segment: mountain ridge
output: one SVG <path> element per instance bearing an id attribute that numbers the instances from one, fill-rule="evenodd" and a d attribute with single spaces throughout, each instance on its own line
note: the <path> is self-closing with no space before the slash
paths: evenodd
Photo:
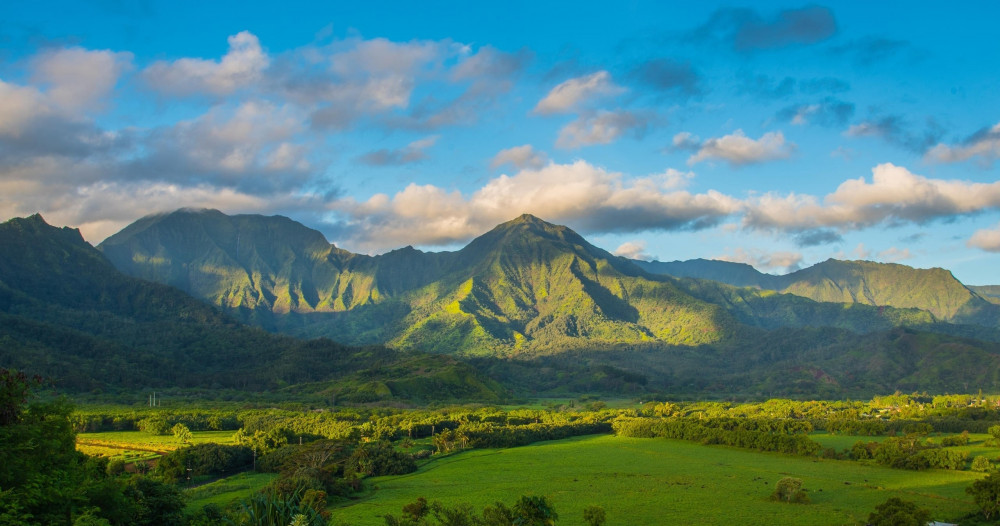
<path id="1" fill-rule="evenodd" d="M 317 232 L 294 222 L 296 233 L 285 234 L 286 245 L 294 244 L 283 262 L 230 254 L 238 237 L 256 248 L 257 238 L 285 219 L 181 210 L 141 220 L 142 225 L 114 234 L 98 247 L 119 269 L 137 277 L 165 282 L 268 328 L 302 336 L 324 336 L 355 344 L 386 342 L 400 348 L 422 348 L 436 352 L 511 353 L 529 349 L 554 349 L 574 343 L 576 337 L 604 342 L 659 340 L 669 343 L 697 344 L 726 338 L 733 322 L 722 310 L 694 299 L 675 287 L 670 279 L 653 277 L 628 261 L 595 247 L 574 231 L 526 214 L 497 226 L 456 252 L 429 253 L 404 249 L 377 256 L 350 254 L 331 245 Z M 223 237 L 181 235 L 178 228 L 224 233 Z M 649 296 L 639 309 L 629 302 Z M 302 240 L 310 235 L 313 240 L 307 251 Z M 654 297 L 670 299 L 673 303 L 653 302 Z M 652 315 L 649 309 L 660 309 L 660 315 Z"/>
<path id="2" fill-rule="evenodd" d="M 420 285 L 435 275 L 410 276 L 416 286 L 346 312 L 282 314 L 281 318 L 321 316 L 317 325 L 363 330 L 395 338 L 398 351 L 381 346 L 350 348 L 323 339 L 304 341 L 243 326 L 218 310 L 171 287 L 125 276 L 74 230 L 50 227 L 39 217 L 13 221 L 0 226 L 0 365 L 49 375 L 78 390 L 162 387 L 251 390 L 293 389 L 288 394 L 360 402 L 408 399 L 450 399 L 499 400 L 505 396 L 498 379 L 524 393 L 573 394 L 597 390 L 622 394 L 656 392 L 763 397 L 778 395 L 821 397 L 864 396 L 897 390 L 949 392 L 978 387 L 991 391 L 1000 388 L 1000 345 L 964 337 L 962 326 L 949 326 L 955 336 L 893 325 L 911 315 L 930 316 L 925 311 L 817 302 L 798 296 L 695 279 L 648 275 L 629 260 L 611 257 L 565 227 L 513 223 L 503 225 L 473 249 L 430 256 L 444 278 Z M 417 351 L 453 352 L 456 345 L 467 345 L 478 357 L 467 359 Z M 388 259 L 405 262 L 418 251 L 404 249 Z M 833 311 L 841 313 L 832 327 L 812 325 L 831 318 Z M 377 260 L 378 256 L 365 256 L 344 267 Z M 372 278 L 366 275 L 343 280 L 349 284 Z M 30 284 L 48 281 L 48 289 L 36 289 Z M 383 272 L 409 272 L 387 265 Z M 394 333 L 395 324 L 413 331 Z"/>
<path id="3" fill-rule="evenodd" d="M 877 307 L 916 308 L 933 314 L 935 321 L 993 327 L 1000 325 L 1000 307 L 986 300 L 972 288 L 966 286 L 956 279 L 950 271 L 940 268 L 918 269 L 895 263 L 883 263 L 867 261 L 846 261 L 829 259 L 815 265 L 780 276 L 761 273 L 748 265 L 714 260 L 697 260 L 666 262 L 635 262 L 647 271 L 671 276 L 713 280 L 735 286 L 750 287 L 790 294 L 822 302 L 871 305 Z"/>
<path id="4" fill-rule="evenodd" d="M 506 396 L 503 387 L 466 365 L 449 357 L 416 353 L 403 353 L 382 347 L 352 348 L 327 340 L 303 341 L 240 324 L 219 310 L 171 286 L 138 279 L 121 273 L 94 247 L 87 243 L 76 229 L 51 227 L 38 215 L 0 222 L 0 365 L 45 375 L 62 390 L 95 392 L 155 388 L 204 388 L 264 391 L 280 389 L 284 385 L 313 382 L 319 385 L 335 379 L 339 399 L 361 401 L 416 398 L 449 400 L 455 398 L 497 401 Z M 407 374 L 407 364 L 420 364 Z"/>
<path id="5" fill-rule="evenodd" d="M 942 321 L 995 327 L 994 312 L 1000 308 L 983 300 L 945 271 L 929 272 L 903 266 L 830 260 L 786 276 L 766 275 L 747 265 L 708 260 L 668 263 L 627 260 L 594 246 L 574 231 L 526 213 L 499 225 L 453 252 L 422 252 L 409 246 L 376 256 L 354 254 L 331 245 L 321 233 L 283 217 L 247 215 L 228 216 L 217 211 L 185 210 L 144 218 L 98 246 L 118 268 L 137 277 L 168 282 L 253 324 L 302 337 L 322 336 L 353 344 L 387 343 L 397 348 L 429 350 L 433 352 L 506 356 L 522 353 L 554 352 L 588 346 L 611 347 L 624 343 L 658 342 L 671 345 L 699 345 L 736 338 L 744 326 L 765 328 L 831 326 L 862 333 L 902 326 L 932 327 Z M 902 294 L 914 291 L 912 276 L 902 286 L 892 280 L 912 273 L 944 292 L 930 301 Z M 272 239 L 275 231 L 281 232 L 276 256 Z M 683 278 L 715 279 L 716 285 Z M 892 269 L 896 278 L 884 278 L 884 269 Z M 741 290 L 724 287 L 723 283 L 754 289 Z M 981 333 L 992 340 L 1000 334 Z M 198 235 L 184 236 L 186 228 Z"/>

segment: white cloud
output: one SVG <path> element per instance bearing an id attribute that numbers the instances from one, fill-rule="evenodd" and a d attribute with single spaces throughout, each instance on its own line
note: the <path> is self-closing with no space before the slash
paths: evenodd
<path id="1" fill-rule="evenodd" d="M 636 241 L 628 241 L 619 246 L 613 253 L 614 255 L 636 260 L 652 261 L 655 258 L 646 252 L 646 241 L 638 240 Z"/>
<path id="2" fill-rule="evenodd" d="M 718 260 L 731 262 L 748 264 L 759 270 L 765 271 L 780 270 L 787 272 L 793 272 L 800 269 L 803 257 L 801 253 L 780 251 L 774 252 L 768 252 L 757 249 L 748 250 L 741 248 L 737 248 L 732 254 L 720 256 L 713 258 Z"/>
<path id="3" fill-rule="evenodd" d="M 554 87 L 544 98 L 537 103 L 534 112 L 543 115 L 559 113 L 567 113 L 573 111 L 585 103 L 597 98 L 624 93 L 624 89 L 613 82 L 609 72 L 602 70 L 592 74 L 567 80 Z"/>
<path id="4" fill-rule="evenodd" d="M 296 138 L 303 130 L 301 111 L 291 105 L 279 106 L 266 101 L 247 101 L 234 108 L 218 106 L 193 120 L 179 122 L 171 126 L 153 130 L 143 142 L 144 155 L 124 164 L 130 177 L 185 184 L 207 184 L 233 187 L 249 193 L 270 193 L 279 188 L 288 189 L 302 184 L 309 175 L 312 167 L 307 158 L 310 152 L 309 148 L 296 142 Z"/>
<path id="5" fill-rule="evenodd" d="M 853 254 L 856 259 L 863 260 L 868 260 L 871 255 L 871 251 L 867 249 L 863 243 L 859 243 L 854 249 Z"/>
<path id="6" fill-rule="evenodd" d="M 672 142 L 672 148 L 678 150 L 699 150 L 701 143 L 701 141 L 699 137 L 689 132 L 681 132 L 674 135 Z"/>
<path id="7" fill-rule="evenodd" d="M 1000 224 L 996 228 L 990 229 L 981 229 L 976 231 L 967 242 L 967 246 L 990 252 L 1000 252 Z"/>
<path id="8" fill-rule="evenodd" d="M 929 150 L 925 155 L 925 160 L 941 163 L 950 163 L 966 161 L 975 158 L 984 166 L 991 166 L 996 160 L 1000 159 L 1000 122 L 990 128 L 979 131 L 960 145 L 948 145 L 940 143 Z"/>
<path id="9" fill-rule="evenodd" d="M 689 158 L 687 162 L 691 165 L 708 160 L 723 160 L 734 166 L 739 166 L 789 158 L 797 147 L 792 143 L 786 143 L 784 136 L 781 132 L 770 132 L 755 140 L 748 137 L 741 130 L 737 130 L 732 134 L 717 138 L 712 138 L 703 142 L 696 153 Z"/>
<path id="10" fill-rule="evenodd" d="M 219 61 L 194 58 L 182 58 L 171 62 L 158 60 L 146 68 L 143 75 L 151 88 L 167 94 L 176 95 L 208 94 L 219 95 L 226 95 L 255 84 L 263 78 L 263 73 L 270 63 L 270 59 L 261 46 L 257 37 L 247 30 L 228 37 L 229 50 Z"/>
<path id="11" fill-rule="evenodd" d="M 92 51 L 77 47 L 47 51 L 40 54 L 32 59 L 33 81 L 50 86 L 45 93 L 55 105 L 72 112 L 81 112 L 97 109 L 94 105 L 111 92 L 122 74 L 131 68 L 132 54 L 125 52 L 114 52 L 106 50 Z"/>
<path id="12" fill-rule="evenodd" d="M 507 164 L 511 165 L 518 169 L 532 168 L 537 169 L 545 165 L 547 158 L 544 152 L 538 152 L 529 144 L 518 146 L 502 150 L 495 155 L 489 164 L 492 169 L 496 169 Z"/>
<path id="13" fill-rule="evenodd" d="M 17 137 L 22 133 L 29 122 L 36 118 L 49 115 L 52 111 L 45 96 L 37 88 L 29 86 L 21 86 L 0 81 L 0 135 Z"/>
<path id="14" fill-rule="evenodd" d="M 900 249 L 896 247 L 890 247 L 890 248 L 879 252 L 877 256 L 879 260 L 886 262 L 892 263 L 912 258 L 913 256 L 911 252 L 908 248 Z"/>
<path id="15" fill-rule="evenodd" d="M 1000 182 L 988 183 L 974 183 L 965 181 L 930 179 L 912 173 L 905 168 L 886 163 L 874 167 L 871 184 L 863 178 L 847 180 L 821 201 L 814 196 L 791 194 L 781 196 L 769 193 L 748 200 L 744 223 L 746 227 L 798 231 L 827 227 L 836 227 L 844 229 L 860 229 L 884 223 L 894 224 L 903 222 L 924 223 L 935 219 L 975 213 L 983 210 L 1000 208 Z"/>
<path id="16" fill-rule="evenodd" d="M 567 224 L 586 232 L 633 232 L 646 230 L 697 229 L 712 226 L 740 209 L 737 200 L 714 191 L 697 194 L 672 189 L 677 183 L 677 173 L 671 172 L 646 177 L 632 178 L 594 166 L 582 160 L 569 164 L 549 164 L 539 169 L 526 169 L 513 176 L 502 175 L 492 180 L 468 197 L 431 185 L 411 184 L 393 196 L 378 194 L 363 202 L 344 198 L 330 205 L 343 217 L 347 244 L 369 251 L 377 251 L 409 244 L 441 245 L 466 240 L 522 213 L 531 213 L 549 221 Z"/>
<path id="17" fill-rule="evenodd" d="M 87 120 L 86 114 L 100 110 L 103 101 L 114 88 L 122 74 L 131 67 L 132 54 L 107 51 L 92 51 L 77 47 L 44 51 L 30 59 L 31 79 L 35 84 L 26 86 L 0 81 L 0 137 L 21 139 L 15 148 L 20 156 L 30 151 L 65 150 L 72 142 L 75 148 L 85 147 L 87 141 L 95 141 L 93 125 Z"/>
<path id="18" fill-rule="evenodd" d="M 467 56 L 454 67 L 451 73 L 452 81 L 463 81 L 467 80 L 478 81 L 487 80 L 491 82 L 505 82 L 517 76 L 531 58 L 531 54 L 526 51 L 514 53 L 506 53 L 490 46 L 484 46 L 475 53 Z"/>
<path id="19" fill-rule="evenodd" d="M 648 116 L 628 111 L 600 111 L 595 114 L 581 116 L 561 129 L 556 142 L 557 148 L 569 149 L 598 144 L 608 144 L 614 141 L 626 133 L 632 133 L 640 136 L 644 133 L 649 121 Z"/>

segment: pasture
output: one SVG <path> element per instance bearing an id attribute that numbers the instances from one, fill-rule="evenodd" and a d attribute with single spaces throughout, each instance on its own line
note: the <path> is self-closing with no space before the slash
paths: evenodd
<path id="1" fill-rule="evenodd" d="M 403 506 L 421 496 L 447 504 L 470 503 L 476 510 L 496 501 L 512 503 L 521 495 L 546 495 L 555 506 L 562 525 L 583 525 L 582 510 L 591 504 L 605 508 L 609 524 L 653 525 L 662 524 L 796 524 L 803 525 L 862 524 L 875 506 L 894 496 L 915 502 L 931 510 L 936 520 L 955 519 L 977 509 L 964 490 L 982 474 L 959 471 L 907 471 L 848 461 L 827 460 L 757 452 L 664 439 L 640 439 L 601 435 L 540 443 L 519 448 L 472 450 L 433 460 L 412 474 L 368 480 L 377 489 L 361 499 L 340 505 L 333 510 L 334 524 L 382 525 L 384 514 L 399 514 Z M 802 505 L 773 502 L 768 499 L 777 481 L 786 475 L 802 479 L 812 502 Z"/>
<path id="2" fill-rule="evenodd" d="M 156 459 L 164 453 L 175 450 L 186 445 L 172 435 L 155 435 L 140 431 L 108 431 L 110 432 L 78 433 L 76 437 L 76 449 L 88 455 L 107 457 L 111 459 L 120 459 L 128 463 L 138 460 L 149 460 Z M 194 431 L 188 444 L 212 443 L 223 444 L 233 444 L 233 431 Z"/>
<path id="3" fill-rule="evenodd" d="M 240 474 L 215 481 L 192 488 L 183 490 L 187 499 L 187 509 L 189 513 L 194 512 L 209 504 L 213 504 L 224 507 L 235 500 L 248 497 L 268 484 L 277 475 L 270 473 L 262 473 L 246 472 Z"/>

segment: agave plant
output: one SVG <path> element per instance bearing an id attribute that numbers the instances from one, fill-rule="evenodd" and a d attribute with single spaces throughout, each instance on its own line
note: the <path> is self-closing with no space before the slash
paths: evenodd
<path id="1" fill-rule="evenodd" d="M 302 491 L 296 491 L 286 498 L 259 493 L 240 501 L 238 509 L 233 518 L 227 519 L 227 523 L 234 526 L 325 526 L 326 521 L 317 511 L 307 506 L 300 506 Z"/>

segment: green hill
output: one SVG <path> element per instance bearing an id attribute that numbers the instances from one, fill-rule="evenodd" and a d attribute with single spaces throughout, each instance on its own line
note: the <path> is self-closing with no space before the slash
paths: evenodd
<path id="1" fill-rule="evenodd" d="M 970 289 L 980 295 L 984 299 L 992 303 L 1000 304 L 1000 285 L 989 285 L 985 286 L 969 286 Z"/>
<path id="2" fill-rule="evenodd" d="M 288 385 L 341 379 L 342 397 L 363 399 L 427 397 L 432 385 L 449 385 L 440 391 L 447 400 L 450 393 L 462 393 L 465 399 L 498 400 L 504 389 L 463 363 L 444 357 L 404 353 L 381 347 L 351 348 L 325 340 L 303 341 L 242 325 L 218 310 L 172 287 L 129 277 L 118 271 L 100 252 L 84 241 L 77 230 L 49 226 L 39 215 L 0 223 L 0 365 L 41 374 L 53 379 L 58 388 L 78 391 L 154 388 L 226 388 L 253 391 L 272 390 Z M 373 397 L 364 383 L 393 381 L 401 387 Z M 390 367 L 417 359 L 425 360 L 419 373 L 403 373 Z"/>
<path id="3" fill-rule="evenodd" d="M 133 246 L 146 246 L 162 276 L 209 276 L 202 252 L 166 250 L 166 239 L 181 248 L 188 239 L 246 274 L 246 286 L 225 297 L 255 300 L 226 310 L 294 330 L 352 334 L 355 338 L 385 338 L 395 349 L 378 345 L 350 348 L 327 339 L 301 340 L 244 326 L 220 311 L 169 286 L 124 276 L 98 251 L 83 241 L 78 231 L 51 227 L 37 215 L 0 224 L 0 364 L 53 377 L 60 388 L 80 392 L 171 388 L 276 391 L 296 400 L 499 400 L 507 395 L 499 380 L 520 394 L 572 395 L 585 392 L 640 394 L 652 391 L 687 395 L 864 397 L 897 390 L 943 392 L 1000 389 L 1000 345 L 966 338 L 969 326 L 946 325 L 936 335 L 896 324 L 936 327 L 928 311 L 845 303 L 820 303 L 798 296 L 716 282 L 649 275 L 634 264 L 588 244 L 572 231 L 527 215 L 499 226 L 461 250 L 431 255 L 407 247 L 378 257 L 352 255 L 330 246 L 309 230 L 283 218 L 236 217 L 239 255 L 224 252 L 226 238 L 211 224 L 187 237 L 184 229 L 163 230 L 158 225 L 168 214 L 137 225 L 120 238 Z M 214 212 L 179 211 L 168 223 L 220 219 Z M 302 291 L 282 304 L 273 290 Z M 329 293 L 304 291 L 302 283 L 323 284 Z M 455 357 L 417 351 L 463 353 L 477 356 L 457 360 Z M 283 260 L 264 248 L 269 235 Z M 145 269 L 152 258 L 135 257 L 136 269 Z"/>
<path id="4" fill-rule="evenodd" d="M 670 279 L 654 278 L 632 264 L 591 245 L 571 230 L 526 215 L 497 227 L 457 252 L 425 253 L 409 247 L 374 257 L 350 254 L 325 242 L 319 233 L 282 217 L 226 216 L 218 212 L 182 210 L 169 214 L 144 218 L 102 243 L 99 247 L 124 273 L 171 284 L 250 321 L 300 336 L 323 336 L 354 344 L 387 343 L 397 348 L 449 353 L 503 355 L 630 342 L 657 341 L 672 344 L 702 344 L 729 338 L 734 321 L 722 308 L 697 300 L 677 288 Z"/>
<path id="5" fill-rule="evenodd" d="M 705 260 L 694 260 L 682 262 L 635 262 L 648 271 L 675 276 L 714 280 L 734 286 L 749 287 L 791 294 L 817 301 L 922 310 L 932 315 L 935 321 L 975 325 L 994 328 L 1000 326 L 1000 305 L 991 303 L 973 289 L 964 285 L 945 269 L 916 269 L 905 265 L 864 261 L 841 261 L 832 259 L 783 276 L 763 274 L 744 264 Z"/>

